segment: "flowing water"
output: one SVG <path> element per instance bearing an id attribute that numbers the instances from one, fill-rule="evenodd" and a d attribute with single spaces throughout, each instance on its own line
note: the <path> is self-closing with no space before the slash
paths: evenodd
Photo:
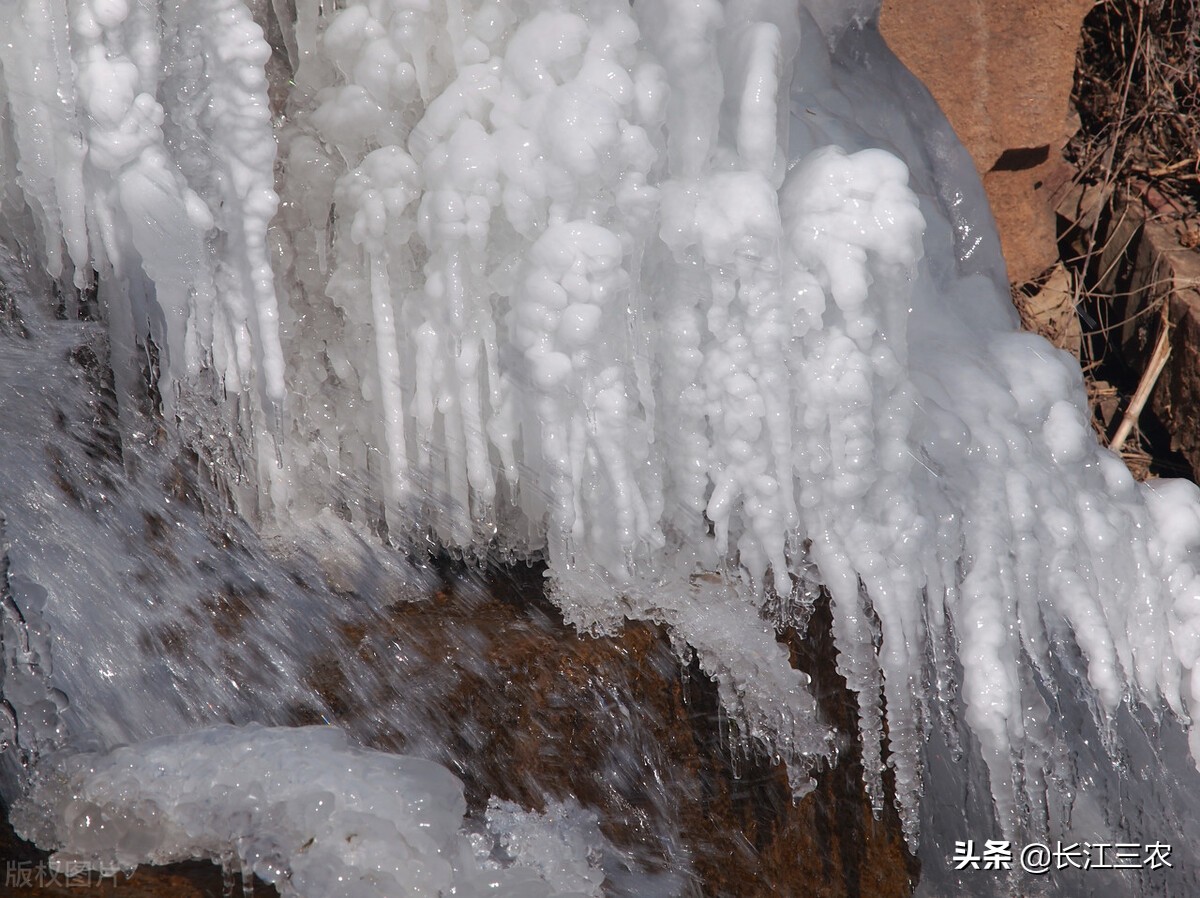
<path id="1" fill-rule="evenodd" d="M 1195 849 L 1184 840 L 1200 813 L 1189 713 L 1200 696 L 1200 491 L 1182 481 L 1140 485 L 1092 437 L 1075 362 L 1017 327 L 991 217 L 973 166 L 930 97 L 881 42 L 872 2 L 537 0 L 278 0 L 15 0 L 0 9 L 0 219 L 4 224 L 0 304 L 0 498 L 4 545 L 4 785 L 18 828 L 65 862 L 122 865 L 209 856 L 303 896 L 693 894 L 713 886 L 712 859 L 685 837 L 695 815 L 673 755 L 655 750 L 656 706 L 596 648 L 558 666 L 589 686 L 558 693 L 500 649 L 555 658 L 554 645 L 612 646 L 627 661 L 706 683 L 729 759 L 776 759 L 793 802 L 856 740 L 868 806 L 892 815 L 921 863 L 924 894 L 1179 894 L 1197 886 Z M 590 778 L 520 773 L 565 737 L 546 725 L 496 743 L 506 719 L 466 698 L 473 688 L 533 696 L 504 709 L 589 707 L 567 730 L 592 745 Z M 836 726 L 788 639 L 827 617 L 829 663 L 854 698 L 851 726 Z M 1123 869 L 1089 870 L 1059 854 L 1043 875 L 1021 874 L 1022 846 L 1126 845 Z M 994 839 L 1016 852 L 1002 869 L 974 870 L 962 842 Z M 546 624 L 517 626 L 492 603 L 515 583 Z M 659 647 L 645 655 L 628 648 L 639 632 Z"/>

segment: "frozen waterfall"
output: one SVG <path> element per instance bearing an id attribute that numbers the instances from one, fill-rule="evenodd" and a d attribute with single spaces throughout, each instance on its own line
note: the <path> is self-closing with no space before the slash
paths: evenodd
<path id="1" fill-rule="evenodd" d="M 958 838 L 1053 839 L 1097 827 L 1138 839 L 1169 839 L 1200 807 L 1166 798 L 1145 818 L 1112 816 L 1123 803 L 1153 802 L 1129 782 L 1135 763 L 1179 778 L 1179 796 L 1197 792 L 1181 735 L 1200 699 L 1200 493 L 1182 481 L 1141 485 L 1093 439 L 1076 362 L 1017 327 L 990 215 L 972 165 L 928 94 L 882 44 L 870 0 L 507 0 L 5 0 L 0 14 L 0 218 L 10 243 L 37 263 L 21 275 L 16 254 L 5 258 L 8 281 L 98 308 L 116 395 L 116 430 L 128 444 L 183 447 L 214 473 L 231 507 L 269 539 L 347 532 L 417 548 L 430 542 L 484 563 L 545 557 L 554 601 L 580 631 L 607 633 L 626 619 L 655 620 L 715 681 L 740 734 L 785 758 L 797 797 L 806 791 L 813 762 L 834 750 L 807 684 L 776 632 L 803 625 L 821 588 L 831 595 L 838 668 L 857 697 L 867 792 L 881 808 L 887 767 L 908 841 L 936 868 L 957 836 L 935 819 L 956 791 L 981 782 L 989 801 L 966 812 Z M 75 789 L 133 819 L 151 803 L 168 836 L 142 852 L 79 829 L 62 788 L 37 780 L 29 825 L 71 858 L 141 859 L 232 852 L 231 811 L 197 809 L 188 782 L 228 753 L 265 758 L 320 756 L 351 757 L 365 773 L 327 788 L 384 792 L 372 826 L 417 827 L 403 787 L 417 759 L 389 763 L 323 735 L 188 729 L 186 709 L 155 721 L 117 710 L 70 724 L 18 657 L 4 683 L 17 748 L 105 750 L 158 735 L 169 739 L 75 766 Z M 42 614 L 69 634 L 93 613 L 84 576 L 55 573 L 45 531 L 27 522 L 49 511 L 23 491 L 23 473 L 44 463 L 8 405 L 2 489 L 13 578 L 6 603 L 5 657 L 38 653 L 20 633 Z M 409 858 L 435 895 L 476 862 L 452 783 L 424 800 L 442 816 Z M 298 896 L 325 896 L 330 865 L 288 856 L 289 814 L 314 814 L 327 834 L 349 824 L 281 785 L 266 833 Z M 514 861 L 512 894 L 591 894 L 601 877 L 574 835 L 560 875 Z M 73 702 L 99 688 L 59 655 L 45 687 Z M 161 408 L 166 434 L 140 434 L 137 401 Z M 146 691 L 137 671 L 113 672 L 124 695 Z M 377 869 L 372 889 L 405 879 L 404 869 Z M 1092 754 L 1055 732 L 1069 720 Z M 1107 783 L 1102 800 L 1084 795 L 1086 783 Z M 160 783 L 147 771 L 170 768 L 180 779 Z"/>

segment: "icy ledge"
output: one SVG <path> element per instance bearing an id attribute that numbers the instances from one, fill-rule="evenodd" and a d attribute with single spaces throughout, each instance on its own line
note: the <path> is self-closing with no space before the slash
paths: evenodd
<path id="1" fill-rule="evenodd" d="M 15 809 L 14 824 L 39 830 L 49 814 L 58 841 L 52 864 L 130 869 L 138 864 L 210 859 L 275 885 L 283 898 L 497 898 L 600 898 L 602 853 L 613 851 L 597 828 L 595 815 L 569 804 L 550 801 L 544 816 L 493 800 L 483 822 L 468 830 L 461 782 L 445 768 L 431 761 L 352 747 L 343 732 L 333 727 L 277 728 L 220 726 L 114 750 L 106 755 L 75 754 L 56 768 L 40 770 L 38 788 Z"/>

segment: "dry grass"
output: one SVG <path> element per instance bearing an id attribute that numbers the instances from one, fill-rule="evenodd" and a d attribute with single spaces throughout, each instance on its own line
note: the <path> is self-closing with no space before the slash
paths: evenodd
<path id="1" fill-rule="evenodd" d="M 1082 174 L 1110 188 L 1139 181 L 1152 185 L 1186 212 L 1194 210 L 1200 193 L 1200 49 L 1200 0 L 1106 0 L 1097 4 L 1085 20 L 1077 66 L 1074 100 L 1083 127 L 1069 149 Z"/>
<path id="2" fill-rule="evenodd" d="M 1102 260 L 1121 256 L 1109 247 L 1123 209 L 1134 204 L 1147 206 L 1149 216 L 1177 220 L 1183 246 L 1194 231 L 1200 244 L 1200 32 L 1200 0 L 1100 0 L 1085 19 L 1077 65 L 1073 99 L 1082 126 L 1066 150 L 1077 171 L 1075 196 L 1082 198 L 1075 219 L 1066 223 L 1060 239 L 1062 266 L 1038 281 L 1014 288 L 1014 301 L 1025 325 L 1079 356 L 1093 411 L 1093 423 L 1102 442 L 1108 444 L 1119 427 L 1132 396 L 1132 384 L 1124 391 L 1103 378 L 1112 344 L 1108 335 L 1125 324 L 1115 312 L 1112 272 L 1102 270 Z M 1139 480 L 1151 476 L 1152 454 L 1136 427 L 1118 449 Z M 1077 314 L 1077 336 L 1056 308 L 1063 293 Z M 1154 329 L 1159 305 L 1134 313 Z"/>

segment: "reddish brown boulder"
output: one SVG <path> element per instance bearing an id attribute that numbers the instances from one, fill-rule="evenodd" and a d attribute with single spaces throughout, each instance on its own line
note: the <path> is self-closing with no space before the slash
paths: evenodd
<path id="1" fill-rule="evenodd" d="M 1090 0 L 1066 0 L 1051 4 L 1036 0 L 968 0 L 950 5 L 936 0 L 884 0 L 880 29 L 897 55 L 928 86 L 974 159 L 992 203 L 1012 281 L 1026 282 L 1054 264 L 1057 256 L 1053 193 L 1066 177 L 1061 150 L 1077 126 L 1071 111 L 1070 97 L 1083 17 L 1093 4 Z"/>

